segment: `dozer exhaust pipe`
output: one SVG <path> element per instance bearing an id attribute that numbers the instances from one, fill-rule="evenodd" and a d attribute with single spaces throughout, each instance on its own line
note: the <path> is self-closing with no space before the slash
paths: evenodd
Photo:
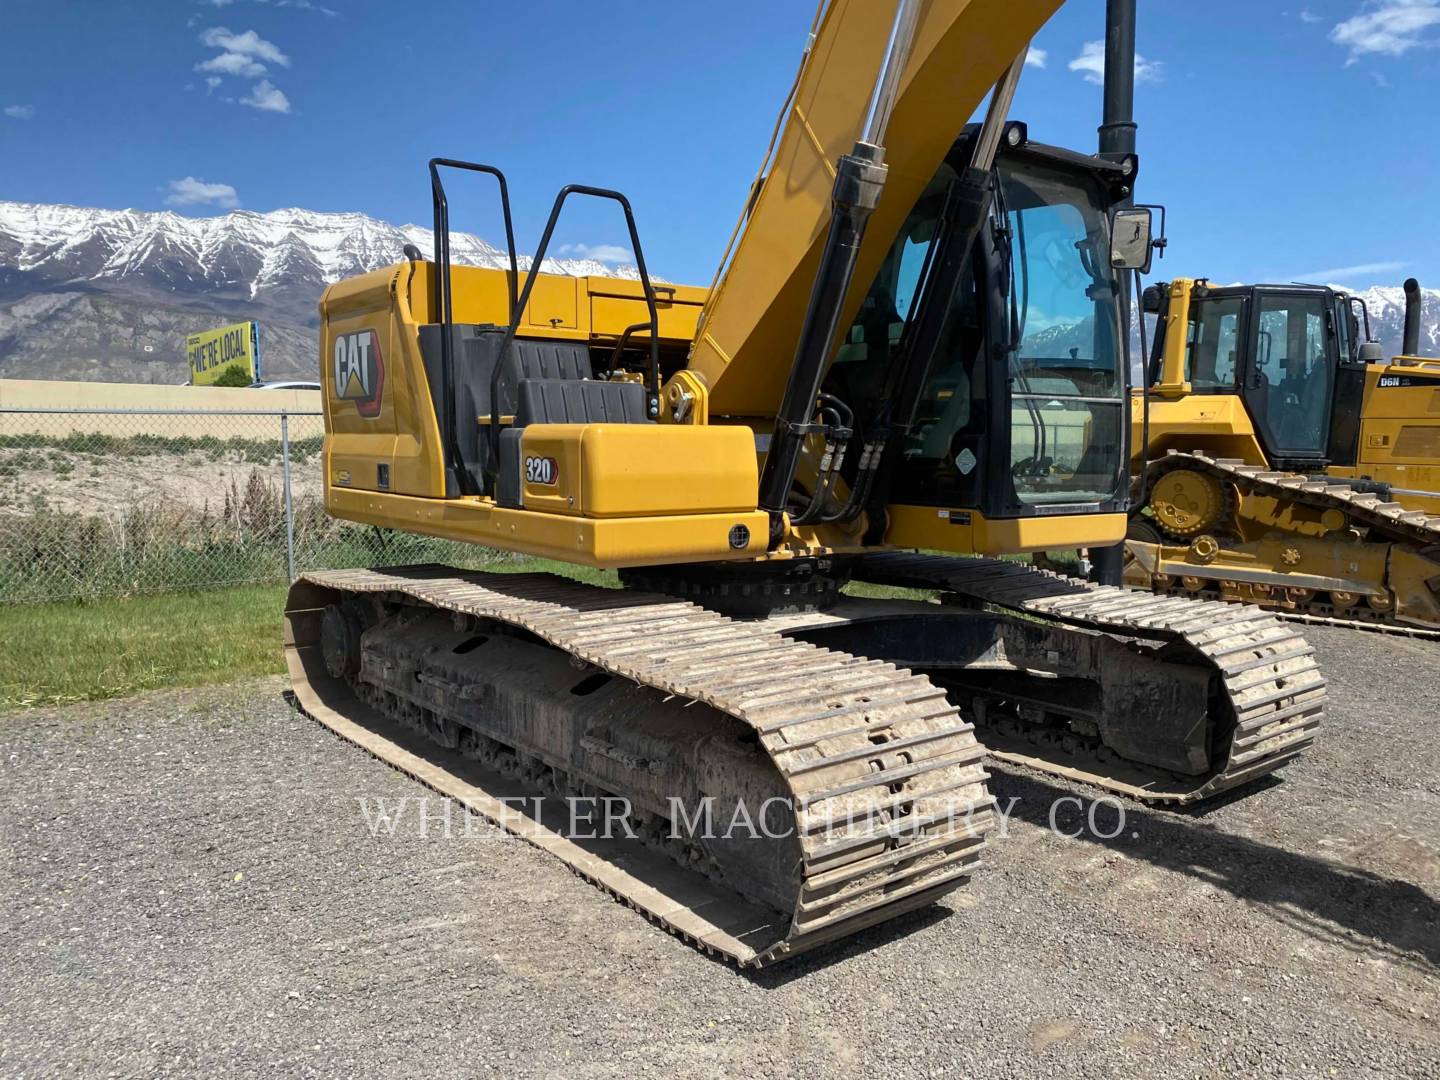
<path id="1" fill-rule="evenodd" d="M 1422 306 L 1422 294 L 1418 280 L 1412 277 L 1406 279 L 1403 286 L 1406 305 L 1402 349 L 1402 356 L 1418 356 L 1419 352 Z"/>

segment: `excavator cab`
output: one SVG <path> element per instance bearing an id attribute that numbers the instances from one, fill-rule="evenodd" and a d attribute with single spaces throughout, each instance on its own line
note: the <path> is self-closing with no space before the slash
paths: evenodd
<path id="1" fill-rule="evenodd" d="M 1125 428 L 1126 378 L 1117 275 L 1112 266 L 1110 209 L 1132 178 L 1120 164 L 1028 142 L 1022 125 L 1012 124 L 994 165 L 991 207 L 966 259 L 946 261 L 943 253 L 955 223 L 947 216 L 948 193 L 970 152 L 973 129 L 963 136 L 905 220 L 841 343 L 824 389 L 835 399 L 853 404 L 860 442 L 892 424 L 899 427 L 883 510 L 891 543 L 952 548 L 957 526 L 1004 531 L 1009 550 L 1040 520 L 1055 515 L 1123 514 L 1125 506 Z M 861 462 L 852 457 L 842 471 L 851 490 L 860 485 Z M 992 549 L 982 535 L 975 550 Z"/>

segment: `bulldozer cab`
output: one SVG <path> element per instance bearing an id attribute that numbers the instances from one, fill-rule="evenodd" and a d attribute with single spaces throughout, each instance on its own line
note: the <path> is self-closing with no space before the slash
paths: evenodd
<path id="1" fill-rule="evenodd" d="M 1197 282 L 1189 296 L 1180 378 L 1191 394 L 1241 396 L 1266 458 L 1277 469 L 1312 470 L 1353 457 L 1364 365 L 1357 347 L 1355 321 L 1348 296 L 1325 287 L 1267 286 L 1215 288 Z M 1157 338 L 1151 385 L 1160 385 L 1167 377 L 1163 362 L 1165 340 Z"/>

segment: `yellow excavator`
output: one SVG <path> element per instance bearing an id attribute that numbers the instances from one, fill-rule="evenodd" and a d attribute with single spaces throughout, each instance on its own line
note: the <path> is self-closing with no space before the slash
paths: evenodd
<path id="1" fill-rule="evenodd" d="M 436 252 L 329 286 L 321 300 L 325 502 L 336 517 L 621 572 L 622 589 L 592 587 L 549 573 L 495 574 L 428 566 L 307 573 L 291 587 L 285 623 L 288 658 L 299 705 L 338 733 L 543 849 L 666 928 L 742 965 L 768 964 L 930 903 L 968 880 L 994 821 L 986 754 L 1163 806 L 1192 803 L 1272 773 L 1311 744 L 1325 706 L 1324 679 L 1297 629 L 1257 610 L 1070 582 L 996 556 L 1067 546 L 1120 544 L 1127 524 L 1127 375 L 1121 276 L 1151 260 L 1150 212 L 1128 206 L 1139 165 L 1133 153 L 1080 154 L 1040 144 L 1007 115 L 1029 42 L 1060 0 L 833 0 L 824 4 L 726 261 L 710 290 L 653 283 L 628 201 L 618 192 L 572 185 L 558 195 L 530 267 L 541 267 L 563 205 L 574 196 L 612 200 L 625 218 L 639 280 L 579 279 L 519 271 L 504 176 L 490 165 L 431 161 Z M 451 266 L 445 175 L 479 171 L 498 182 L 510 271 Z M 840 592 L 847 579 L 932 590 L 940 600 L 859 598 Z M 1055 318 L 1087 328 L 1080 345 L 1054 346 Z M 965 124 L 990 95 L 982 123 Z"/>
<path id="2" fill-rule="evenodd" d="M 1302 619 L 1420 634 L 1440 633 L 1440 361 L 1418 357 L 1421 291 L 1413 278 L 1405 283 L 1407 309 L 1402 356 L 1386 361 L 1371 336 L 1363 300 L 1329 288 L 1297 285 L 1213 286 L 1203 279 L 1181 279 L 1147 288 L 1143 306 L 1158 319 L 1147 389 L 1134 401 L 1132 446 L 1137 490 L 1127 537 L 1125 579 L 1130 585 L 1164 593 L 1258 604 Z"/>

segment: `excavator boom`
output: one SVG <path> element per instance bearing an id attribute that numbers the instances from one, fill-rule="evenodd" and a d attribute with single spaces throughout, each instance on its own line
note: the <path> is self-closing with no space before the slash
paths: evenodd
<path id="1" fill-rule="evenodd" d="M 838 161 L 862 135 L 869 100 L 881 67 L 895 5 L 864 0 L 836 0 L 826 6 L 803 62 L 769 172 L 759 182 L 734 253 L 707 302 L 688 367 L 709 385 L 711 412 L 740 417 L 771 417 L 782 395 L 831 217 L 831 195 Z M 924 4 L 885 134 L 884 162 L 888 172 L 883 199 L 873 214 L 842 311 L 841 325 L 849 325 L 903 220 L 936 173 L 959 132 L 1032 37 L 1060 6 L 1059 0 L 932 0 Z"/>

